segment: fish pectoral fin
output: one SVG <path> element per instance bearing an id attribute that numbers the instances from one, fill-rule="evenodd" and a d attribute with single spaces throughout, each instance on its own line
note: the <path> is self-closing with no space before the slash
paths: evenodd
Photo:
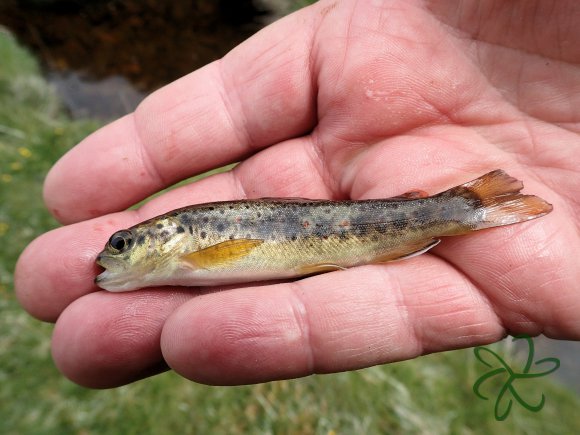
<path id="1" fill-rule="evenodd" d="M 244 257 L 249 254 L 255 248 L 261 245 L 265 241 L 256 239 L 232 239 L 184 255 L 180 258 L 189 265 L 198 268 L 208 268 L 229 263 Z"/>
<path id="2" fill-rule="evenodd" d="M 395 200 L 406 200 L 421 199 L 429 197 L 428 193 L 422 190 L 413 190 L 397 196 L 388 199 Z"/>
<path id="3" fill-rule="evenodd" d="M 307 265 L 297 268 L 300 275 L 311 275 L 323 273 L 332 271 L 341 270 L 346 270 L 346 268 L 335 264 L 323 263 L 319 264 Z"/>
<path id="4" fill-rule="evenodd" d="M 439 239 L 431 239 L 427 240 L 423 240 L 415 243 L 402 246 L 396 250 L 389 253 L 383 256 L 378 257 L 373 261 L 376 263 L 383 263 L 392 261 L 405 259 L 414 257 L 422 254 L 439 244 L 441 240 Z"/>

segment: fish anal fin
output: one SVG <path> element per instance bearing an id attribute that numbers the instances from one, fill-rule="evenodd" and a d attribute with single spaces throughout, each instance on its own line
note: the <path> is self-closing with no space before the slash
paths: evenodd
<path id="1" fill-rule="evenodd" d="M 422 240 L 412 244 L 407 244 L 383 256 L 380 256 L 374 259 L 373 263 L 382 263 L 399 260 L 410 258 L 420 255 L 424 253 L 434 247 L 440 243 L 440 239 L 430 239 L 426 240 Z"/>
<path id="2" fill-rule="evenodd" d="M 412 190 L 400 195 L 390 198 L 388 199 L 401 200 L 408 200 L 421 199 L 429 197 L 428 193 L 422 190 Z"/>
<path id="3" fill-rule="evenodd" d="M 299 267 L 298 271 L 300 275 L 313 275 L 332 271 L 341 270 L 346 270 L 346 268 L 335 264 L 323 263 L 325 264 L 319 264 L 307 265 Z"/>
<path id="4" fill-rule="evenodd" d="M 182 260 L 192 267 L 199 268 L 210 268 L 213 266 L 223 265 L 234 261 L 244 257 L 249 254 L 254 249 L 262 244 L 264 240 L 250 239 L 234 239 L 229 240 L 183 255 Z"/>

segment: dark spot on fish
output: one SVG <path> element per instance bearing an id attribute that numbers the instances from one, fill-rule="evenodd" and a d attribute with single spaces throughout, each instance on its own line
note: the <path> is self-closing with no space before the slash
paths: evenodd
<path id="1" fill-rule="evenodd" d="M 406 228 L 409 224 L 409 223 L 408 219 L 404 218 L 400 219 L 398 219 L 394 221 L 393 222 L 394 227 L 398 230 L 402 230 Z"/>
<path id="2" fill-rule="evenodd" d="M 203 223 L 208 223 L 209 221 L 209 217 L 205 216 L 202 218 Z"/>
<path id="3" fill-rule="evenodd" d="M 370 226 L 369 224 L 363 221 L 360 218 L 351 223 L 351 226 L 350 231 L 355 235 L 359 236 L 363 236 L 367 234 L 369 230 Z"/>
<path id="4" fill-rule="evenodd" d="M 246 204 L 245 207 L 246 209 L 250 209 L 250 206 Z"/>
<path id="5" fill-rule="evenodd" d="M 422 207 L 417 209 L 412 212 L 412 217 L 421 223 L 425 223 L 429 221 L 431 218 L 432 213 L 429 209 L 425 208 Z"/>
<path id="6" fill-rule="evenodd" d="M 406 228 L 409 224 L 409 219 L 405 213 L 403 212 L 396 212 L 389 215 L 389 222 L 398 230 Z"/>
<path id="7" fill-rule="evenodd" d="M 258 219 L 259 218 L 261 217 L 261 213 L 259 212 L 258 211 L 256 215 Z"/>
<path id="8" fill-rule="evenodd" d="M 185 230 L 182 226 L 178 226 L 176 229 L 177 233 L 184 233 L 185 231 Z"/>
<path id="9" fill-rule="evenodd" d="M 164 226 L 160 223 L 156 224 L 156 226 L 158 229 L 162 229 L 163 227 Z"/>
<path id="10" fill-rule="evenodd" d="M 232 210 L 234 209 L 234 206 L 233 205 L 229 205 L 229 209 Z"/>
<path id="11" fill-rule="evenodd" d="M 332 210 L 330 208 L 326 208 L 325 211 L 326 214 L 331 214 Z"/>
<path id="12" fill-rule="evenodd" d="M 140 235 L 137 239 L 136 241 L 137 245 L 143 245 L 143 244 L 145 241 L 145 237 L 144 235 Z"/>
<path id="13" fill-rule="evenodd" d="M 219 210 L 220 214 L 225 214 L 225 210 L 223 208 Z"/>
<path id="14" fill-rule="evenodd" d="M 201 231 L 200 236 L 201 239 L 205 239 L 207 235 L 208 234 L 204 231 Z"/>
<path id="15" fill-rule="evenodd" d="M 211 206 L 213 207 L 208 207 L 209 212 L 210 211 L 214 211 L 215 207 Z"/>
<path id="16" fill-rule="evenodd" d="M 225 228 L 225 225 L 222 223 L 220 223 L 216 225 L 216 230 L 219 232 L 223 232 Z"/>
<path id="17" fill-rule="evenodd" d="M 290 238 L 290 240 L 295 241 L 297 240 L 297 234 L 293 234 Z"/>
<path id="18" fill-rule="evenodd" d="M 230 234 L 229 237 L 230 240 L 233 240 L 235 238 L 235 234 Z"/>
<path id="19" fill-rule="evenodd" d="M 386 223 L 379 223 L 376 228 L 379 233 L 384 234 L 388 231 L 388 224 Z"/>
<path id="20" fill-rule="evenodd" d="M 191 223 L 191 215 L 187 214 L 188 213 L 183 213 L 179 218 L 180 222 L 184 225 L 190 225 Z"/>
<path id="21" fill-rule="evenodd" d="M 328 230 L 322 227 L 322 226 L 318 224 L 315 226 L 316 228 L 314 232 L 314 235 L 320 238 L 324 238 L 328 236 Z"/>
<path id="22" fill-rule="evenodd" d="M 160 233 L 161 237 L 165 238 L 169 236 L 169 232 L 166 230 L 164 230 Z"/>
<path id="23" fill-rule="evenodd" d="M 190 234 L 193 235 L 193 228 L 190 224 L 188 228 Z"/>

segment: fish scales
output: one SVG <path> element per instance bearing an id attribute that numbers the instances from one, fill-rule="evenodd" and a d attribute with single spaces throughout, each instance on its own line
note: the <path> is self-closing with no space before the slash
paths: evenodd
<path id="1" fill-rule="evenodd" d="M 215 204 L 197 209 L 187 209 L 173 215 L 182 225 L 193 228 L 193 236 L 184 250 L 197 251 L 228 240 L 239 239 L 257 239 L 266 241 L 237 266 L 247 267 L 253 264 L 256 269 L 277 267 L 283 271 L 299 266 L 307 257 L 310 263 L 324 258 L 329 262 L 347 266 L 367 262 L 390 248 L 406 241 L 431 236 L 424 230 L 431 228 L 434 235 L 465 228 L 459 219 L 450 219 L 453 207 L 446 207 L 447 202 L 434 197 L 426 200 L 407 202 L 362 201 L 358 202 L 314 202 L 265 200 Z M 175 222 L 164 218 L 165 222 L 159 232 L 163 234 L 177 232 Z M 445 215 L 446 219 L 442 220 L 436 217 Z"/>
<path id="2" fill-rule="evenodd" d="M 213 285 L 296 277 L 372 263 L 379 263 L 417 255 L 436 245 L 441 237 L 466 234 L 476 230 L 525 221 L 548 213 L 552 209 L 549 204 L 537 197 L 518 193 L 524 186 L 501 170 L 496 170 L 468 183 L 430 197 L 351 201 L 339 201 L 272 198 L 202 204 L 176 210 L 114 234 L 96 261 L 107 270 L 95 279 L 99 286 L 112 291 L 125 291 L 150 286 L 177 285 Z"/>

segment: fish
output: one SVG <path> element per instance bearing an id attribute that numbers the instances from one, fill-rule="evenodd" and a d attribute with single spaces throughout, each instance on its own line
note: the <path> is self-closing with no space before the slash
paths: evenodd
<path id="1" fill-rule="evenodd" d="M 112 292 L 130 291 L 148 287 L 171 286 L 212 286 L 296 278 L 369 264 L 390 262 L 420 255 L 436 246 L 443 237 L 464 235 L 475 231 L 523 222 L 543 216 L 552 211 L 553 206 L 538 196 L 521 194 L 523 183 L 499 169 L 473 180 L 431 196 L 422 191 L 413 191 L 394 198 L 359 200 L 334 200 L 294 198 L 267 198 L 197 204 L 175 210 L 113 233 L 95 262 L 105 270 L 94 279 L 97 286 Z"/>

